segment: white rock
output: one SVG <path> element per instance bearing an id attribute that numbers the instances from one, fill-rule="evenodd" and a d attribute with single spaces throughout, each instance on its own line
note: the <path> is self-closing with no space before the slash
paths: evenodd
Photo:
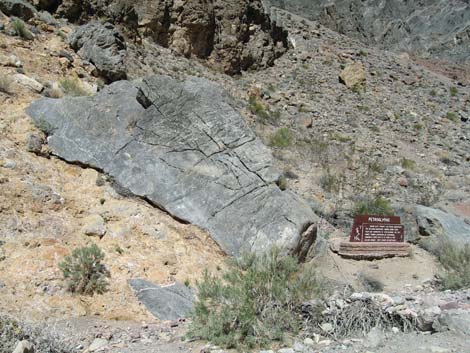
<path id="1" fill-rule="evenodd" d="M 92 352 L 96 351 L 107 346 L 109 342 L 108 341 L 108 340 L 100 338 L 96 338 L 91 344 L 88 348 L 88 350 L 86 351 Z"/>
<path id="2" fill-rule="evenodd" d="M 13 80 L 17 83 L 34 91 L 38 93 L 42 92 L 44 88 L 44 86 L 40 83 L 34 79 L 22 74 L 17 74 L 13 75 Z"/>
<path id="3" fill-rule="evenodd" d="M 106 232 L 106 225 L 104 219 L 99 215 L 93 215 L 86 217 L 84 220 L 84 225 L 82 229 L 82 231 L 85 235 L 102 237 Z"/>
<path id="4" fill-rule="evenodd" d="M 314 341 L 310 338 L 308 337 L 304 339 L 304 344 L 309 346 L 314 345 Z"/>
<path id="5" fill-rule="evenodd" d="M 320 324 L 322 325 L 320 326 L 323 331 L 328 333 L 329 332 L 333 331 L 334 328 L 333 328 L 332 324 L 328 323 L 322 323 L 324 324 Z"/>
<path id="6" fill-rule="evenodd" d="M 28 341 L 27 340 L 23 340 L 19 342 L 18 343 L 14 351 L 12 352 L 15 353 L 34 353 L 34 348 L 32 344 Z"/>
<path id="7" fill-rule="evenodd" d="M 432 353 L 446 353 L 451 352 L 451 350 L 444 348 L 436 346 L 430 346 L 432 347 L 427 347 L 426 350 Z"/>
<path id="8" fill-rule="evenodd" d="M 0 55 L 0 65 L 5 66 L 9 66 L 16 67 L 18 68 L 22 66 L 22 64 L 20 60 L 14 55 L 4 56 L 6 55 Z"/>
<path id="9" fill-rule="evenodd" d="M 295 353 L 293 349 L 291 348 L 283 348 L 279 350 L 278 349 L 278 353 Z"/>
<path id="10" fill-rule="evenodd" d="M 392 331 L 394 334 L 398 334 L 400 330 L 396 327 L 392 327 Z"/>

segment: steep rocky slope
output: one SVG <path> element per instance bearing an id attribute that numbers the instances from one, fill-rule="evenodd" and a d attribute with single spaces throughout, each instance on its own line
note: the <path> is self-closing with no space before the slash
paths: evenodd
<path id="1" fill-rule="evenodd" d="M 122 22 L 126 29 L 135 39 L 148 37 L 164 47 L 170 47 L 178 53 L 188 57 L 192 56 L 208 59 L 211 65 L 231 74 L 236 74 L 249 68 L 261 68 L 272 64 L 274 60 L 285 52 L 287 46 L 285 33 L 273 23 L 265 13 L 261 1 L 232 0 L 202 1 L 153 1 L 141 0 L 133 2 L 104 0 L 98 1 L 84 1 L 66 0 L 64 1 L 55 1 L 43 4 L 43 8 L 53 10 L 72 21 L 83 21 L 91 16 L 107 17 L 115 22 Z"/>
<path id="2" fill-rule="evenodd" d="M 276 6 L 318 22 L 340 33 L 357 38 L 370 45 L 377 45 L 388 50 L 392 50 L 412 52 L 424 57 L 447 59 L 458 62 L 469 64 L 470 30 L 470 3 L 465 0 L 455 0 L 451 1 L 443 0 L 407 1 L 395 0 L 391 1 L 333 0 L 265 0 L 266 6 Z"/>

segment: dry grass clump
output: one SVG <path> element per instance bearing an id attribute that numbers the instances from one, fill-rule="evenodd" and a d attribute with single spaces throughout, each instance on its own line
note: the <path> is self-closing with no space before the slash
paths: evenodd
<path id="1" fill-rule="evenodd" d="M 366 334 L 376 327 L 387 329 L 394 327 L 398 328 L 405 332 L 414 331 L 417 326 L 417 321 L 413 318 L 408 317 L 395 312 L 389 312 L 378 304 L 371 300 L 361 301 L 355 301 L 340 309 L 333 310 L 327 314 L 323 316 L 323 322 L 328 323 L 332 325 L 332 330 L 326 333 L 320 332 L 336 339 L 355 335 Z"/>
<path id="2" fill-rule="evenodd" d="M 33 344 L 36 352 L 59 353 L 74 353 L 78 351 L 72 346 L 66 343 L 56 335 L 39 327 L 35 327 L 18 321 L 8 316 L 0 315 L 0 353 L 9 353 L 13 352 L 18 341 L 27 340 Z"/>
<path id="3" fill-rule="evenodd" d="M 438 258 L 438 259 L 443 266 L 446 272 L 440 276 L 441 283 L 443 289 L 450 289 L 455 290 L 463 288 L 470 288 L 470 245 L 458 246 L 450 241 L 446 241 L 441 244 L 434 251 Z"/>
<path id="4" fill-rule="evenodd" d="M 66 96 L 72 96 L 76 97 L 81 96 L 86 96 L 90 94 L 87 91 L 83 86 L 80 80 L 76 78 L 67 77 L 62 79 L 59 82 L 61 88 Z"/>

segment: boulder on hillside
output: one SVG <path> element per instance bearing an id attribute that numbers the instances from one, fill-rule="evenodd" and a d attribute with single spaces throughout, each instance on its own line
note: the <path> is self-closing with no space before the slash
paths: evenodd
<path id="1" fill-rule="evenodd" d="M 21 0 L 0 0 L 0 11 L 4 13 L 5 15 L 10 16 L 14 16 L 22 19 L 26 21 L 30 19 L 34 16 L 37 11 L 32 5 L 25 1 Z"/>
<path id="2" fill-rule="evenodd" d="M 78 54 L 81 58 L 93 64 L 97 70 L 97 74 L 108 82 L 112 82 L 127 78 L 125 62 L 126 52 L 126 45 L 123 37 L 112 24 L 108 23 L 103 24 L 99 22 L 91 22 L 79 27 L 71 34 L 68 40 L 70 45 Z"/>
<path id="3" fill-rule="evenodd" d="M 48 126 L 48 143 L 53 153 L 70 162 L 78 162 L 103 171 L 112 177 L 120 189 L 143 198 L 181 220 L 195 224 L 209 231 L 212 237 L 228 254 L 237 255 L 245 251 L 261 252 L 275 245 L 290 251 L 306 254 L 309 248 L 302 243 L 314 244 L 309 234 L 316 236 L 316 232 L 305 232 L 319 220 L 307 204 L 290 191 L 282 191 L 277 184 L 281 174 L 273 165 L 272 155 L 248 127 L 242 117 L 233 109 L 230 101 L 219 86 L 201 78 L 191 78 L 183 82 L 164 76 L 154 76 L 137 83 L 122 81 L 113 83 L 94 96 L 57 99 L 44 98 L 33 103 L 27 110 L 38 126 Z"/>
<path id="4" fill-rule="evenodd" d="M 415 209 L 416 220 L 418 227 L 420 237 L 419 242 L 432 247 L 447 239 L 460 245 L 470 244 L 470 225 L 466 223 L 464 219 L 450 213 L 445 212 L 441 210 L 418 205 Z"/>
<path id="5" fill-rule="evenodd" d="M 339 76 L 340 82 L 345 84 L 348 88 L 359 91 L 363 91 L 365 88 L 366 79 L 366 75 L 365 70 L 363 66 L 360 62 L 356 62 L 356 63 L 348 65 L 342 71 Z"/>
<path id="6" fill-rule="evenodd" d="M 183 284 L 179 283 L 174 283 L 170 285 L 163 286 L 157 285 L 142 279 L 132 279 L 128 281 L 128 283 L 141 303 L 158 319 L 163 320 L 177 320 L 188 316 L 193 307 L 194 296 L 191 290 Z"/>

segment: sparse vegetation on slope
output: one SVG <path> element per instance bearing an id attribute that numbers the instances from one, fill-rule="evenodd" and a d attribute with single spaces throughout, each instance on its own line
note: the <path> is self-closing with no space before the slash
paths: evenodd
<path id="1" fill-rule="evenodd" d="M 14 19 L 11 23 L 12 28 L 16 35 L 17 35 L 22 38 L 27 40 L 31 40 L 33 39 L 33 35 L 26 26 L 26 24 L 20 19 Z"/>
<path id="2" fill-rule="evenodd" d="M 354 210 L 354 215 L 360 215 L 369 214 L 374 215 L 389 216 L 394 214 L 394 211 L 389 201 L 381 196 L 373 198 L 367 198 L 356 203 Z"/>
<path id="3" fill-rule="evenodd" d="M 91 295 L 95 293 L 100 294 L 104 293 L 108 284 L 106 279 L 111 276 L 102 262 L 104 258 L 104 253 L 94 244 L 88 247 L 76 248 L 71 255 L 65 257 L 64 261 L 59 264 L 59 266 L 63 273 L 64 277 L 68 282 L 68 288 L 71 292 L 88 295 Z"/>
<path id="4" fill-rule="evenodd" d="M 293 138 L 292 133 L 288 128 L 279 128 L 271 137 L 270 142 L 271 146 L 276 147 L 283 148 L 288 147 L 291 145 L 292 141 Z"/>
<path id="5" fill-rule="evenodd" d="M 301 267 L 295 258 L 287 256 L 282 256 L 279 250 L 275 249 L 261 256 L 247 255 L 238 260 L 234 260 L 221 279 L 206 272 L 202 281 L 197 284 L 199 296 L 192 317 L 193 321 L 189 335 L 199 336 L 221 346 L 232 348 L 240 348 L 266 346 L 275 341 L 282 341 L 290 334 L 296 334 L 300 330 L 302 322 L 299 312 L 300 306 L 304 301 L 321 294 L 322 288 L 310 267 Z"/>
<path id="6" fill-rule="evenodd" d="M 442 289 L 453 289 L 453 290 L 470 287 L 470 245 L 466 244 L 465 246 L 459 246 L 449 241 L 444 241 L 435 251 L 438 259 L 446 271 L 441 277 L 442 285 Z"/>
<path id="7" fill-rule="evenodd" d="M 88 95 L 88 92 L 83 88 L 82 83 L 76 78 L 72 78 L 68 77 L 60 80 L 60 85 L 64 92 L 66 96 L 84 96 Z"/>
<path id="8" fill-rule="evenodd" d="M 35 348 L 35 352 L 42 353 L 42 352 L 53 353 L 72 353 L 77 351 L 74 348 L 64 343 L 59 339 L 44 331 L 36 327 L 33 327 L 22 323 L 10 317 L 0 315 L 0 353 L 9 353 L 13 352 L 18 341 L 25 340 L 25 339 L 31 342 Z"/>

